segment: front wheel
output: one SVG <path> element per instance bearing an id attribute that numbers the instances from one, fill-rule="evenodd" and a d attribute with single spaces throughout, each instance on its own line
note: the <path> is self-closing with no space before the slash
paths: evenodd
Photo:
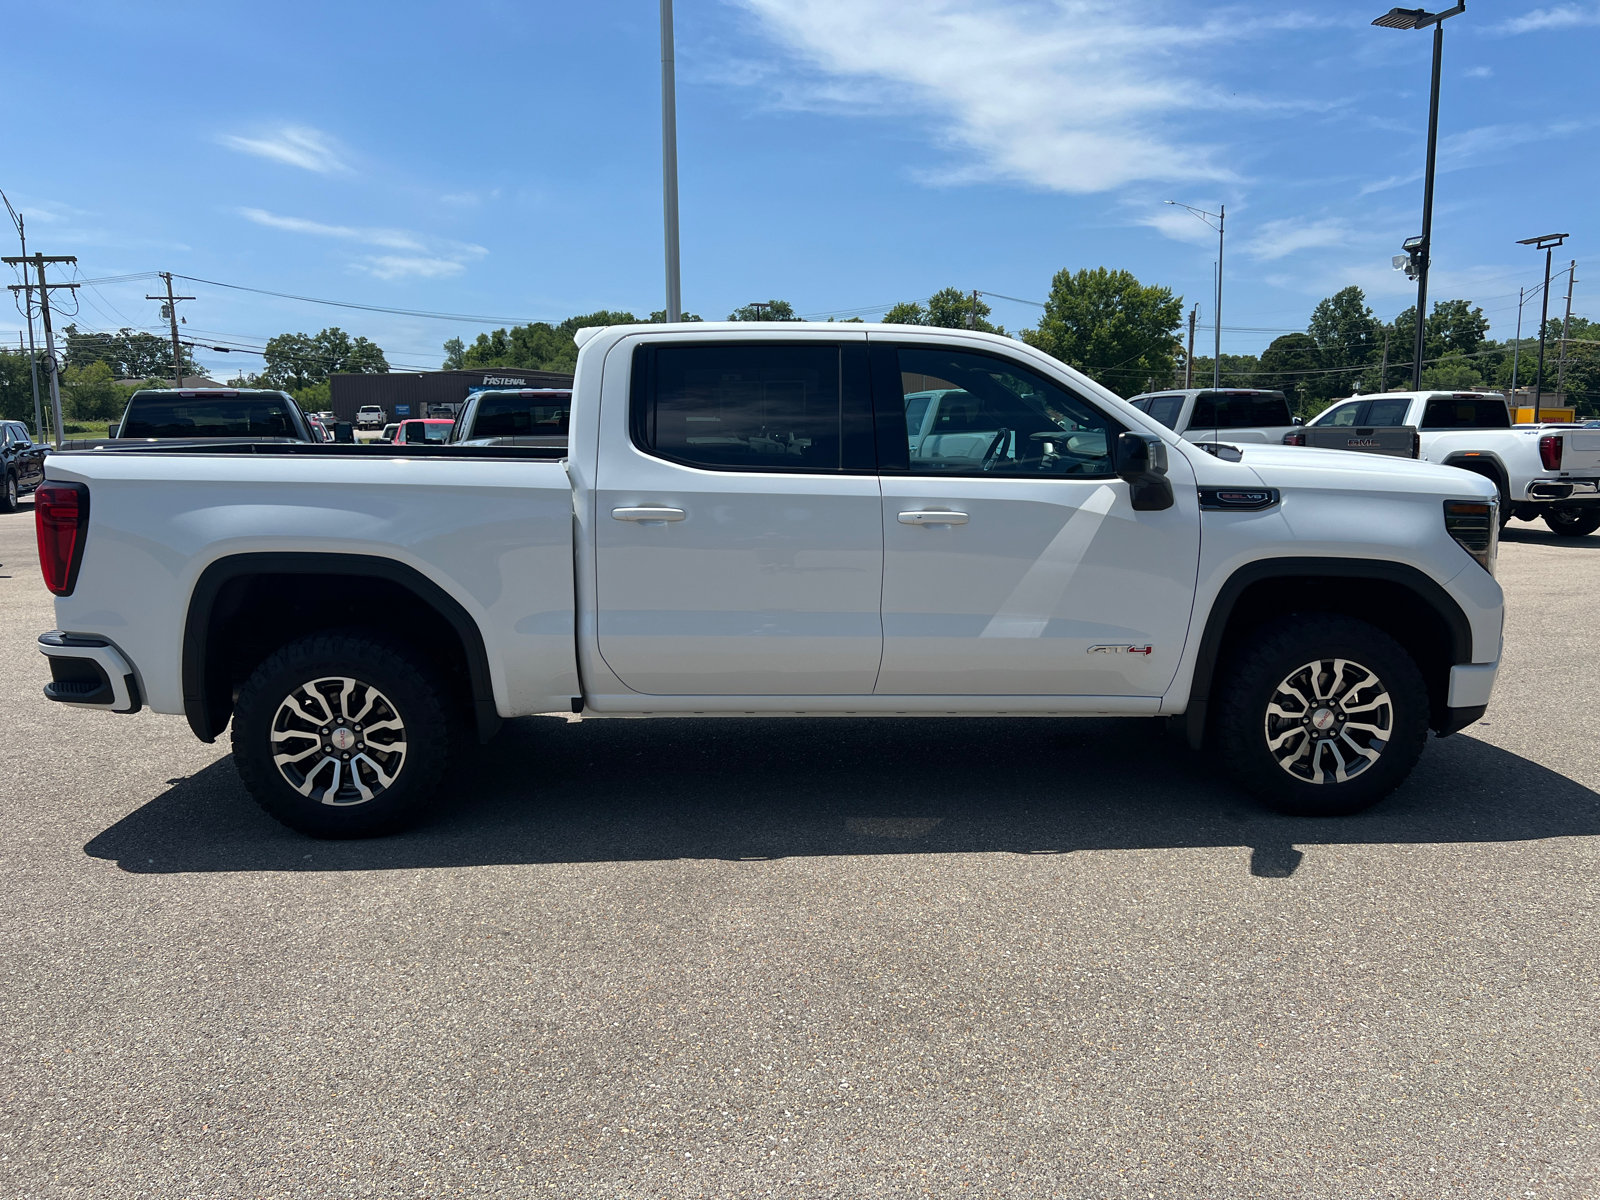
<path id="1" fill-rule="evenodd" d="M 6 513 L 15 513 L 19 507 L 19 488 L 16 473 L 8 471 L 5 476 L 5 484 L 3 497 L 0 497 L 0 505 Z"/>
<path id="2" fill-rule="evenodd" d="M 1428 734 L 1428 695 L 1418 665 L 1389 635 L 1367 623 L 1337 614 L 1302 614 L 1285 617 L 1263 628 L 1231 661 L 1222 678 L 1216 716 L 1221 753 L 1242 784 L 1277 811 L 1304 816 L 1338 816 L 1356 813 L 1376 803 L 1402 782 L 1417 763 Z"/>
<path id="3" fill-rule="evenodd" d="M 244 784 L 264 810 L 285 825 L 310 836 L 328 838 L 366 837 L 392 832 L 407 823 L 432 796 L 446 767 L 449 725 L 438 687 L 418 664 L 394 646 L 357 636 L 331 633 L 310 636 L 285 646 L 260 665 L 241 690 L 234 712 L 232 742 L 236 765 Z"/>
<path id="4" fill-rule="evenodd" d="M 1554 507 L 1543 512 L 1543 520 L 1556 535 L 1567 537 L 1587 536 L 1600 528 L 1600 506 L 1579 506 Z"/>

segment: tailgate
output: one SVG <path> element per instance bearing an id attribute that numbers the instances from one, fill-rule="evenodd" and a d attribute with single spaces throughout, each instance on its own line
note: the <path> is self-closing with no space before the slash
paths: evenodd
<path id="1" fill-rule="evenodd" d="M 1580 429 L 1561 431 L 1564 443 L 1560 469 L 1564 472 L 1580 471 L 1585 472 L 1600 472 L 1600 429 L 1592 430 Z"/>
<path id="2" fill-rule="evenodd" d="M 1347 450 L 1397 457 L 1414 458 L 1417 454 L 1416 430 L 1409 426 L 1371 427 L 1324 427 L 1310 426 L 1285 436 L 1285 444 L 1307 446 L 1317 448 Z"/>

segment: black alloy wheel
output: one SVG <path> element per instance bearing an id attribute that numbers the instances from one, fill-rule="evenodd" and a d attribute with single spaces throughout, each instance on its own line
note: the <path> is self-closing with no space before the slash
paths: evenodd
<path id="1" fill-rule="evenodd" d="M 1543 519 L 1552 532 L 1563 537 L 1585 537 L 1600 528 L 1600 505 L 1566 505 L 1548 508 L 1543 515 Z"/>

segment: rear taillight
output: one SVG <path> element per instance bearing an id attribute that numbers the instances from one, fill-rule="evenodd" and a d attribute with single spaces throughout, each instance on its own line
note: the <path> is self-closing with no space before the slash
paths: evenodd
<path id="1" fill-rule="evenodd" d="M 47 588 L 57 596 L 70 595 L 74 588 L 82 558 L 89 514 L 89 492 L 86 485 L 79 483 L 44 482 L 35 491 L 36 528 L 41 568 Z"/>
<path id="2" fill-rule="evenodd" d="M 1539 439 L 1539 451 L 1542 464 L 1546 470 L 1557 470 L 1561 468 L 1563 453 L 1563 437 L 1559 435 L 1545 435 Z"/>
<path id="3" fill-rule="evenodd" d="M 1414 428 L 1412 431 L 1412 442 L 1411 457 L 1415 459 L 1420 459 L 1420 431 Z"/>
<path id="4" fill-rule="evenodd" d="M 1292 432 L 1284 435 L 1282 444 L 1289 445 L 1303 446 L 1307 444 L 1307 436 L 1303 433 Z"/>

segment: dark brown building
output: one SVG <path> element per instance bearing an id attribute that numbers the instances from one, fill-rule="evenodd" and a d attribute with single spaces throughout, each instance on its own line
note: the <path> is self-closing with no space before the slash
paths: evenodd
<path id="1" fill-rule="evenodd" d="M 331 407 L 340 422 L 353 422 L 358 408 L 370 405 L 382 406 L 389 421 L 428 416 L 436 406 L 448 406 L 451 413 L 463 403 L 470 389 L 488 387 L 566 388 L 572 386 L 572 374 L 514 368 L 485 368 L 421 373 L 335 374 L 330 377 Z"/>

